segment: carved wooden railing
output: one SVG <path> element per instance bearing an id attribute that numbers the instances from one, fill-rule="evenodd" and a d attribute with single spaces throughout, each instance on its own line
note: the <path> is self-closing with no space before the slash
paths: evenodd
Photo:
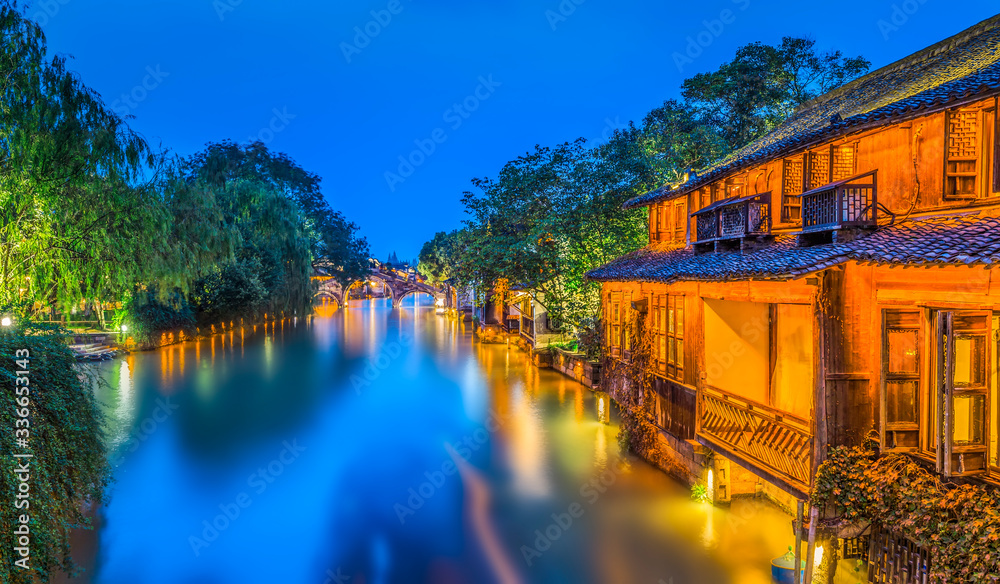
<path id="1" fill-rule="evenodd" d="M 737 239 L 752 235 L 767 235 L 771 233 L 770 192 L 720 201 L 694 213 L 696 221 L 697 243 L 723 239 Z"/>
<path id="2" fill-rule="evenodd" d="M 818 231 L 851 227 L 877 227 L 877 171 L 873 171 L 826 185 L 801 194 L 803 231 Z"/>
<path id="3" fill-rule="evenodd" d="M 807 487 L 811 482 L 813 437 L 808 422 L 782 413 L 762 405 L 714 388 L 707 388 L 701 392 L 699 412 L 700 433 L 718 444 L 760 465 L 764 469 L 789 478 Z"/>

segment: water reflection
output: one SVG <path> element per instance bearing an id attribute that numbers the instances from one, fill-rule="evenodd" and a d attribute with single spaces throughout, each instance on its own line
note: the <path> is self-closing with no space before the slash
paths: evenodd
<path id="1" fill-rule="evenodd" d="M 98 514 L 99 531 L 76 535 L 74 553 L 88 571 L 74 582 L 118 584 L 277 582 L 319 584 L 337 573 L 359 583 L 645 582 L 758 584 L 768 582 L 768 559 L 785 551 L 790 533 L 786 517 L 759 503 L 751 516 L 735 502 L 733 513 L 692 502 L 687 489 L 639 461 L 622 458 L 617 445 L 616 413 L 609 400 L 556 373 L 533 367 L 523 353 L 508 346 L 477 344 L 465 325 L 434 315 L 433 309 L 410 305 L 394 311 L 386 300 L 358 303 L 325 318 L 280 321 L 135 355 L 103 366 L 110 385 L 99 390 L 118 462 L 111 503 Z M 304 448 L 293 460 L 282 454 L 291 442 Z"/>

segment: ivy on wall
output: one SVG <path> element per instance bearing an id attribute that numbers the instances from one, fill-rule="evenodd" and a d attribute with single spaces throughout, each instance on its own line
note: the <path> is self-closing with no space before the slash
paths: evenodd
<path id="1" fill-rule="evenodd" d="M 890 528 L 931 552 L 931 580 L 941 582 L 994 583 L 1000 578 L 1000 500 L 993 490 L 983 485 L 947 484 L 908 456 L 899 454 L 877 455 L 876 443 L 870 438 L 863 447 L 838 447 L 830 450 L 827 460 L 819 466 L 811 503 L 822 509 L 835 512 L 841 520 L 854 524 L 876 523 Z"/>

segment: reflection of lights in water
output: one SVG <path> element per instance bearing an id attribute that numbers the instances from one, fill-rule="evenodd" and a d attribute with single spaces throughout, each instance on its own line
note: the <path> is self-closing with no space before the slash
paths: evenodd
<path id="1" fill-rule="evenodd" d="M 597 470 L 603 472 L 607 467 L 608 456 L 607 451 L 607 427 L 603 424 L 598 424 L 597 434 L 595 442 L 595 466 Z"/>
<path id="2" fill-rule="evenodd" d="M 264 344 L 264 360 L 266 372 L 267 374 L 271 374 L 273 369 L 274 353 L 274 344 L 273 337 L 265 337 Z"/>
<path id="3" fill-rule="evenodd" d="M 602 423 L 606 423 L 607 422 L 606 418 L 607 414 L 606 409 L 605 398 L 602 396 L 600 396 L 598 402 L 598 421 Z"/>
<path id="4" fill-rule="evenodd" d="M 705 547 L 709 549 L 713 548 L 717 545 L 713 519 L 714 510 L 714 506 L 702 506 L 705 510 L 705 525 L 702 534 L 702 542 Z"/>
<path id="5" fill-rule="evenodd" d="M 130 367 L 128 361 L 123 360 L 119 371 L 118 394 L 118 404 L 116 410 L 116 417 L 119 422 L 123 422 L 133 413 L 133 393 L 132 388 Z"/>
<path id="6" fill-rule="evenodd" d="M 523 385 L 519 383 L 511 390 L 513 400 L 509 425 L 511 430 L 507 435 L 511 443 L 510 454 L 510 465 L 513 471 L 515 489 L 525 496 L 543 497 L 547 495 L 550 488 L 545 471 L 547 466 L 544 456 L 546 451 L 543 438 L 543 428 L 539 416 L 527 394 Z"/>
<path id="7" fill-rule="evenodd" d="M 707 486 L 708 502 L 714 502 L 715 489 L 714 486 L 714 474 L 712 469 L 709 469 L 707 476 Z"/>

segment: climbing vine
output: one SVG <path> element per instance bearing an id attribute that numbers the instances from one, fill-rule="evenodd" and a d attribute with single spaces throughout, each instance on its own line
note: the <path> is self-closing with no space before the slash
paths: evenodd
<path id="1" fill-rule="evenodd" d="M 13 316 L 13 325 L 0 330 L 0 447 L 4 467 L 0 477 L 0 497 L 5 502 L 0 508 L 0 549 L 4 550 L 0 566 L 0 582 L 16 584 L 47 583 L 57 570 L 72 574 L 76 568 L 70 553 L 70 533 L 73 528 L 92 528 L 88 510 L 99 508 L 104 500 L 109 476 L 101 414 L 92 388 L 99 378 L 89 367 L 79 365 L 65 342 L 66 331 L 51 325 L 32 321 L 24 307 L 0 306 L 0 314 Z M 15 567 L 13 562 L 24 557 L 13 550 L 19 547 L 30 550 L 30 569 Z M 27 428 L 25 442 L 15 443 L 15 427 Z M 16 475 L 13 470 L 28 463 L 29 475 Z M 15 413 L 23 409 L 30 411 L 29 418 L 15 418 Z M 27 520 L 29 535 L 15 534 Z M 15 453 L 31 453 L 31 459 L 15 459 Z M 15 425 L 15 419 L 29 419 L 29 426 Z M 29 501 L 15 508 L 14 501 Z M 29 387 L 27 393 L 17 388 Z"/>
<path id="2" fill-rule="evenodd" d="M 628 339 L 627 354 L 620 357 L 611 356 L 609 350 L 604 352 L 602 381 L 603 389 L 619 404 L 622 418 L 617 439 L 621 449 L 633 452 L 650 461 L 657 462 L 660 458 L 657 440 L 657 430 L 651 415 L 644 406 L 651 399 L 652 379 L 650 372 L 653 339 L 643 325 L 645 315 L 626 305 L 624 317 L 624 336 Z"/>
<path id="3" fill-rule="evenodd" d="M 897 454 L 879 456 L 871 435 L 863 447 L 834 447 L 819 468 L 811 504 L 838 514 L 841 521 L 858 524 L 872 523 L 887 526 L 931 552 L 931 580 L 942 582 L 993 583 L 1000 577 L 1000 501 L 994 491 L 982 485 L 946 484 L 909 456 Z"/>

